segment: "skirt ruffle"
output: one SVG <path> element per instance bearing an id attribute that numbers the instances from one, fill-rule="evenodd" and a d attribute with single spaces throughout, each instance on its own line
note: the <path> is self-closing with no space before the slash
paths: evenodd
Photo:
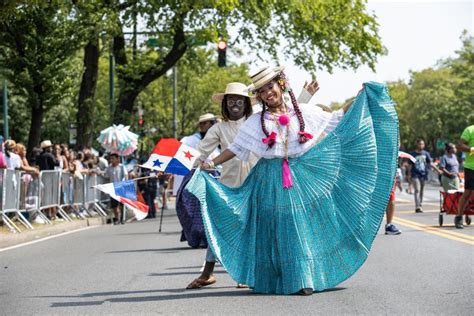
<path id="1" fill-rule="evenodd" d="M 385 86 L 377 83 L 367 83 L 348 112 L 334 131 L 302 156 L 288 159 L 294 184 L 290 189 L 282 189 L 282 159 L 261 159 L 251 172 L 243 185 L 237 188 L 230 188 L 220 183 L 204 172 L 196 172 L 185 188 L 200 200 L 203 219 L 209 244 L 217 258 L 228 272 L 237 282 L 247 284 L 257 292 L 283 294 L 295 293 L 302 288 L 312 288 L 317 291 L 334 287 L 354 274 L 365 261 L 382 220 L 395 177 L 398 149 L 398 120 L 393 103 Z"/>
<path id="2" fill-rule="evenodd" d="M 191 179 L 195 171 L 196 170 L 192 170 L 184 177 L 176 196 L 176 210 L 178 218 L 183 229 L 180 241 L 187 241 L 188 245 L 193 248 L 204 247 L 208 245 L 204 229 L 201 213 L 200 201 L 192 194 L 188 192 L 185 188 L 187 184 Z"/>

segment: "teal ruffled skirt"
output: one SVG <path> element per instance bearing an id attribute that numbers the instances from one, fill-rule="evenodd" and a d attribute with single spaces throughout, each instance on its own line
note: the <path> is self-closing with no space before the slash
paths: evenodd
<path id="1" fill-rule="evenodd" d="M 217 258 L 235 281 L 245 284 L 259 293 L 292 294 L 303 288 L 313 288 L 315 292 L 334 287 L 354 274 L 366 259 L 381 223 L 395 177 L 398 149 L 398 121 L 393 102 L 388 94 L 386 86 L 378 83 L 366 83 L 365 87 L 334 131 L 302 156 L 288 159 L 294 184 L 292 188 L 282 189 L 282 159 L 260 159 L 241 187 L 230 188 L 220 183 L 205 172 L 196 172 L 186 188 L 200 200 L 203 219 L 209 244 Z"/>

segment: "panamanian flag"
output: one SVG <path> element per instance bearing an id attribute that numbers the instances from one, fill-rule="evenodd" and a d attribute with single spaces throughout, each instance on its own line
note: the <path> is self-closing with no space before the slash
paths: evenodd
<path id="1" fill-rule="evenodd" d="M 172 138 L 162 138 L 156 145 L 146 163 L 142 165 L 143 167 L 164 172 L 167 173 L 179 175 L 186 175 L 193 167 L 195 161 L 200 155 L 199 151 Z"/>
<path id="2" fill-rule="evenodd" d="M 137 193 L 134 180 L 127 180 L 127 181 L 108 183 L 94 186 L 99 190 L 110 195 L 110 197 L 120 202 L 125 205 L 132 210 L 137 220 L 142 220 L 147 216 L 149 207 L 145 204 L 139 201 L 137 197 Z"/>

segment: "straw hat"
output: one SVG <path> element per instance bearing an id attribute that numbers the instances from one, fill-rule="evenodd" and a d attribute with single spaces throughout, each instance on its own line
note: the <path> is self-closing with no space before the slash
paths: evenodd
<path id="1" fill-rule="evenodd" d="M 40 145 L 41 149 L 48 148 L 46 147 L 51 147 L 52 145 L 51 141 L 49 140 L 44 140 Z"/>
<path id="2" fill-rule="evenodd" d="M 255 103 L 255 98 L 250 96 L 249 97 L 248 91 L 249 91 L 247 86 L 241 83 L 237 82 L 233 82 L 228 84 L 227 85 L 224 93 L 218 93 L 213 95 L 211 100 L 217 103 L 223 102 L 222 101 L 225 95 L 238 95 L 250 98 L 252 104 Z"/>
<path id="3" fill-rule="evenodd" d="M 213 121 L 217 120 L 217 118 L 214 114 L 210 113 L 208 113 L 201 115 L 199 118 L 198 124 L 199 123 L 200 123 L 208 121 Z"/>
<path id="4" fill-rule="evenodd" d="M 269 82 L 281 73 L 284 69 L 284 67 L 282 66 L 273 67 L 269 66 L 265 66 L 253 74 L 249 75 L 252 81 L 252 85 L 251 85 L 246 88 L 250 91 L 254 91 L 258 89 L 264 85 Z"/>

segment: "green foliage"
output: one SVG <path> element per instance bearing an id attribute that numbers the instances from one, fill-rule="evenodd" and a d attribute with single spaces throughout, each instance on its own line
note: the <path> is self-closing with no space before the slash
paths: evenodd
<path id="1" fill-rule="evenodd" d="M 156 32 L 153 48 L 144 43 L 136 53 L 132 63 L 129 52 L 125 47 L 125 36 L 119 31 L 115 33 L 114 45 L 119 83 L 119 95 L 117 99 L 117 106 L 114 121 L 125 121 L 133 109 L 136 98 L 152 81 L 164 75 L 180 59 L 184 52 L 195 49 L 188 44 L 195 42 L 206 42 L 217 43 L 220 35 L 230 41 L 229 49 L 239 46 L 248 48 L 261 56 L 265 53 L 277 60 L 282 56 L 286 59 L 290 59 L 312 73 L 318 69 L 326 69 L 330 71 L 335 67 L 356 69 L 361 65 L 366 64 L 373 69 L 378 55 L 384 53 L 377 31 L 377 24 L 373 15 L 366 13 L 365 1 L 361 0 L 349 1 L 345 0 L 329 1 L 310 0 L 306 1 L 261 0 L 235 1 L 192 1 L 157 0 L 144 2 L 140 1 L 111 5 L 116 8 L 123 7 L 123 15 L 115 21 L 120 28 L 131 27 L 138 18 L 148 31 Z M 229 38 L 230 29 L 236 30 L 237 38 Z M 134 36 L 128 36 L 132 41 Z"/>
<path id="2" fill-rule="evenodd" d="M 377 33 L 377 24 L 374 16 L 365 12 L 365 0 L 349 1 L 345 0 L 329 1 L 312 0 L 304 1 L 264 0 L 230 1 L 188 1 L 184 2 L 168 1 L 148 1 L 144 4 L 130 8 L 125 18 L 132 16 L 132 11 L 137 11 L 147 20 L 147 28 L 163 31 L 172 31 L 177 16 L 185 15 L 186 31 L 196 37 L 212 42 L 217 42 L 219 33 L 227 37 L 230 27 L 237 28 L 238 38 L 232 40 L 234 45 L 246 46 L 259 53 L 268 52 L 277 60 L 281 41 L 286 41 L 287 45 L 282 50 L 285 56 L 292 59 L 309 71 L 320 69 L 332 70 L 334 66 L 356 68 L 364 63 L 374 68 L 377 55 L 382 54 L 384 51 Z M 170 43 L 172 32 L 168 38 Z"/>
<path id="3" fill-rule="evenodd" d="M 401 141 L 402 148 L 407 150 L 414 148 L 416 139 L 423 138 L 429 150 L 441 155 L 442 150 L 436 149 L 436 141 L 440 139 L 456 143 L 465 127 L 472 124 L 474 120 L 474 51 L 472 43 L 472 37 L 463 34 L 463 47 L 456 58 L 444 61 L 436 68 L 431 68 L 412 73 L 410 83 L 406 84 L 400 81 L 388 83 L 391 95 L 397 104 L 397 111 L 399 116 Z"/>
<path id="4" fill-rule="evenodd" d="M 19 124 L 22 122 L 29 122 L 31 118 L 31 113 L 28 108 L 25 97 L 22 96 L 15 93 L 15 89 L 13 85 L 9 84 L 8 90 L 9 114 L 9 120 L 10 138 L 15 140 L 24 144 L 28 141 L 29 125 L 27 124 Z M 2 135 L 3 133 L 3 126 L 2 128 Z"/>
<path id="5" fill-rule="evenodd" d="M 374 17 L 365 12 L 365 0 L 309 1 L 255 0 L 244 1 L 228 0 L 184 1 L 166 0 L 132 1 L 111 0 L 37 1 L 7 0 L 0 5 L 0 66 L 13 86 L 12 90 L 19 99 L 12 99 L 12 118 L 31 121 L 37 132 L 30 128 L 30 137 L 35 136 L 34 143 L 38 140 L 43 118 L 31 113 L 25 114 L 25 110 L 38 110 L 47 122 L 44 132 L 49 137 L 63 141 L 67 134 L 57 126 L 70 123 L 76 104 L 81 68 L 80 63 L 72 57 L 92 38 L 101 37 L 108 45 L 112 42 L 116 61 L 117 89 L 117 109 L 125 116 L 125 122 L 132 122 L 137 97 L 145 104 L 151 103 L 143 93 L 160 93 L 155 98 L 167 101 L 162 111 L 168 115 L 171 102 L 170 81 L 166 74 L 169 69 L 179 62 L 180 89 L 188 92 L 189 100 L 179 97 L 178 133 L 188 133 L 194 128 L 190 122 L 206 109 L 218 110 L 208 99 L 209 95 L 225 86 L 228 81 L 245 79 L 246 66 L 232 66 L 220 71 L 216 69 L 213 54 L 198 52 L 196 44 L 210 42 L 215 44 L 220 34 L 229 40 L 230 48 L 234 53 L 245 47 L 259 53 L 267 52 L 276 59 L 282 53 L 310 71 L 318 69 L 331 69 L 335 66 L 354 68 L 366 63 L 373 68 L 377 56 L 383 52 Z M 106 68 L 101 58 L 99 82 L 96 98 L 96 120 L 95 129 L 100 130 L 109 120 Z M 133 36 L 123 34 L 124 30 L 130 31 L 135 20 L 139 21 L 140 29 L 153 33 L 146 36 L 156 38 L 157 47 L 148 47 L 145 40 L 138 40 L 139 46 L 133 57 L 130 46 Z M 161 130 L 169 132 L 170 122 L 163 117 L 157 124 Z M 193 63 L 191 56 L 197 60 L 206 59 L 207 69 Z M 23 139 L 26 131 L 15 125 L 15 135 Z M 237 30 L 238 38 L 229 38 L 230 28 Z M 188 57 L 178 62 L 185 52 Z M 151 92 L 147 89 L 151 84 L 155 85 Z M 206 84 L 205 80 L 212 82 L 214 86 Z M 281 41 L 285 46 L 279 51 Z"/>
<path id="6" fill-rule="evenodd" d="M 230 65 L 224 69 L 217 66 L 213 52 L 208 50 L 198 49 L 192 54 L 186 54 L 177 65 L 178 82 L 177 123 L 177 133 L 179 138 L 197 132 L 197 122 L 200 115 L 209 112 L 220 115 L 220 105 L 212 102 L 211 97 L 214 93 L 223 92 L 227 83 L 236 81 L 250 84 L 247 74 L 248 70 L 246 65 Z M 145 129 L 157 128 L 157 133 L 147 133 L 143 140 L 143 148 L 151 149 L 159 137 L 173 137 L 172 106 L 173 102 L 172 95 L 173 76 L 170 74 L 157 80 L 148 86 L 139 96 L 137 104 L 145 110 Z M 138 116 L 135 114 L 133 126 L 134 130 L 139 131 L 137 126 Z"/>
<path id="7" fill-rule="evenodd" d="M 71 19 L 72 10 L 70 6 L 49 5 L 45 4 L 39 5 L 34 4 L 15 7 L 6 18 L 0 21 L 0 68 L 9 82 L 13 83 L 15 94 L 20 96 L 26 101 L 22 104 L 31 112 L 31 126 L 29 131 L 28 150 L 38 144 L 40 140 L 42 122 L 44 113 L 61 103 L 65 99 L 72 97 L 72 88 L 76 83 L 77 73 L 71 58 L 80 46 L 80 34 L 75 20 Z"/>

